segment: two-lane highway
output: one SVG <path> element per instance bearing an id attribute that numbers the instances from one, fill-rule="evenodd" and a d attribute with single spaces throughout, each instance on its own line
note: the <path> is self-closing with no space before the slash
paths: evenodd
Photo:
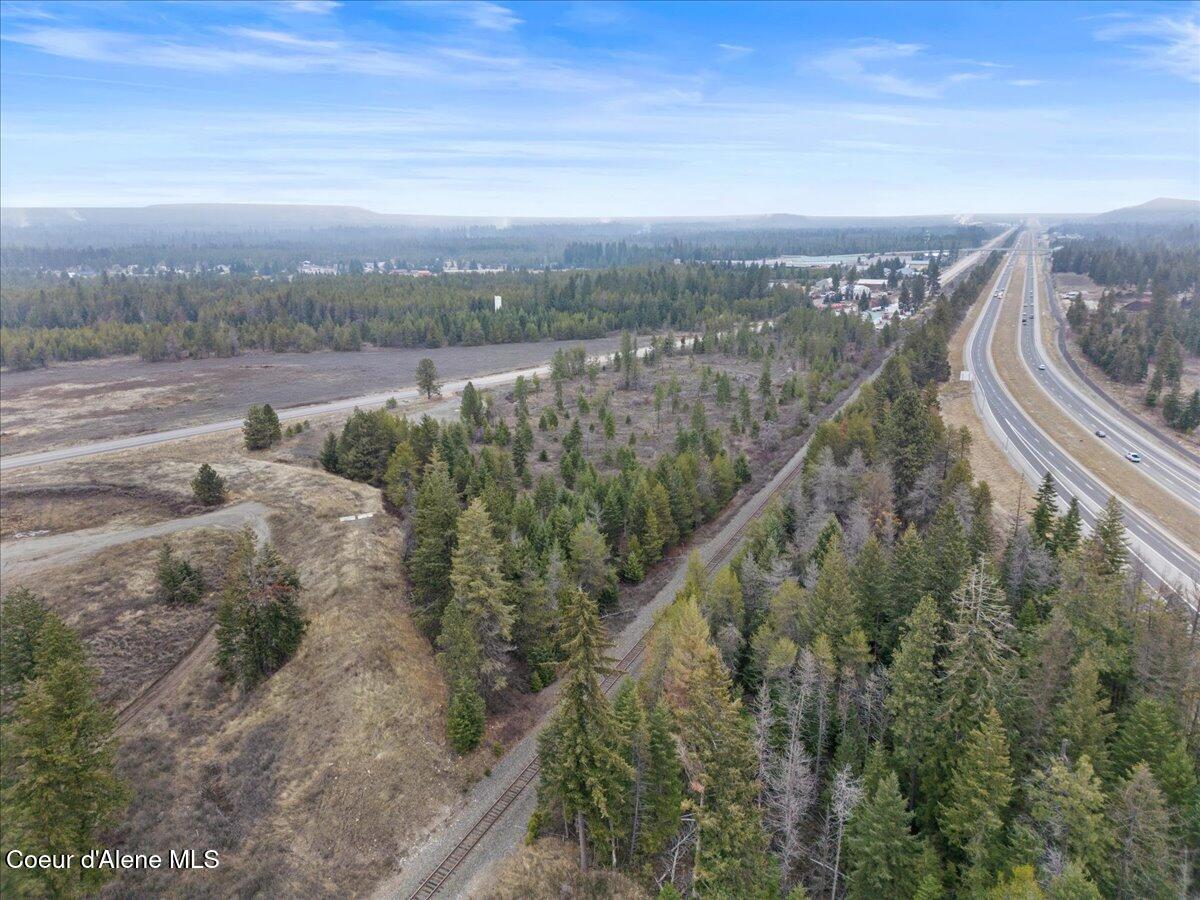
<path id="1" fill-rule="evenodd" d="M 1030 246 L 1031 236 L 1026 234 L 1021 237 L 1018 251 L 1010 254 L 985 302 L 985 307 L 968 337 L 966 357 L 974 387 L 975 404 L 987 428 L 1017 467 L 1036 483 L 1047 471 L 1052 475 L 1062 495 L 1078 497 L 1084 522 L 1092 528 L 1112 491 L 1072 457 L 1050 436 L 1041 430 L 1014 399 L 997 373 L 992 352 L 993 338 L 999 323 L 1002 304 L 1015 272 L 1018 256 Z M 1200 581 L 1200 560 L 1136 507 L 1136 498 L 1124 497 L 1125 521 L 1133 551 L 1145 564 L 1152 578 L 1162 586 L 1177 586 Z M 1031 328 L 1017 320 L 1017 328 Z"/>

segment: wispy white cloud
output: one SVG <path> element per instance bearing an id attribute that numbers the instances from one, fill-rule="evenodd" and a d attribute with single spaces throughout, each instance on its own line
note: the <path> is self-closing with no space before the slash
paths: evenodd
<path id="1" fill-rule="evenodd" d="M 320 15 L 329 14 L 342 5 L 338 0 L 283 0 L 280 5 L 284 8 L 292 12 L 307 14 L 316 14 Z"/>
<path id="2" fill-rule="evenodd" d="M 318 50 L 328 50 L 337 49 L 340 45 L 338 41 L 318 40 L 307 38 L 287 32 L 275 30 L 243 27 L 235 27 L 227 29 L 227 33 L 239 37 L 270 44 L 282 45 L 288 47 Z"/>
<path id="3" fill-rule="evenodd" d="M 1030 78 L 1022 78 L 1008 81 L 1009 85 L 1017 87 L 1036 87 L 1044 84 L 1044 81 L 1040 79 Z"/>
<path id="4" fill-rule="evenodd" d="M 744 57 L 755 52 L 755 48 L 747 46 L 723 42 L 716 45 L 722 51 L 722 55 L 727 61 Z"/>
<path id="5" fill-rule="evenodd" d="M 408 41 L 400 51 L 390 45 L 345 38 L 334 40 L 281 30 L 238 26 L 219 30 L 219 34 L 169 35 L 138 34 L 97 28 L 38 27 L 4 33 L 3 40 L 34 48 L 49 55 L 91 62 L 214 74 L 253 72 L 284 74 L 340 74 L 411 79 L 432 84 L 484 87 L 506 86 L 557 93 L 629 91 L 639 80 L 608 68 L 520 52 L 492 52 L 469 45 Z"/>
<path id="6" fill-rule="evenodd" d="M 1120 43 L 1132 53 L 1131 62 L 1140 67 L 1164 72 L 1200 83 L 1200 4 L 1194 4 L 1178 13 L 1148 16 L 1126 13 L 1107 15 L 1100 20 L 1104 23 L 1094 28 L 1093 35 L 1097 40 Z"/>
<path id="7" fill-rule="evenodd" d="M 476 28 L 492 31 L 511 31 L 523 21 L 512 9 L 490 0 L 411 0 L 405 5 L 431 15 L 451 18 L 465 22 Z"/>
<path id="8" fill-rule="evenodd" d="M 939 96 L 945 87 L 942 83 L 922 82 L 888 71 L 880 71 L 878 66 L 892 64 L 915 57 L 926 49 L 924 45 L 913 43 L 900 43 L 888 40 L 871 40 L 853 44 L 828 52 L 816 58 L 814 65 L 829 76 L 846 83 L 884 93 L 916 99 L 931 99 Z"/>

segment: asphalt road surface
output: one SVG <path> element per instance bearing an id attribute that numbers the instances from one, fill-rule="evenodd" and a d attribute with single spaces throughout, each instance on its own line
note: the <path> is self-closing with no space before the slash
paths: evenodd
<path id="1" fill-rule="evenodd" d="M 1018 252 L 1031 253 L 1032 236 L 1027 233 L 1020 238 L 1019 249 L 1009 256 L 986 299 L 984 309 L 968 337 L 966 358 L 972 377 L 976 404 L 987 427 L 1019 469 L 1036 483 L 1047 471 L 1052 475 L 1061 495 L 1078 497 L 1084 522 L 1091 529 L 1112 492 L 1034 423 L 1006 390 L 995 369 L 992 357 L 992 340 L 999 318 L 1001 300 L 1009 288 Z M 1124 498 L 1125 522 L 1133 551 L 1148 569 L 1150 577 L 1161 586 L 1177 587 L 1200 582 L 1200 560 L 1136 508 L 1136 498 Z M 1032 326 L 1018 322 L 1017 327 L 1027 331 L 1022 340 L 1022 353 L 1039 377 L 1050 371 L 1049 364 L 1037 361 L 1045 357 L 1028 356 L 1039 352 Z M 1027 289 L 1037 281 L 1035 272 L 1028 272 Z M 1037 364 L 1047 364 L 1045 372 L 1037 369 Z"/>

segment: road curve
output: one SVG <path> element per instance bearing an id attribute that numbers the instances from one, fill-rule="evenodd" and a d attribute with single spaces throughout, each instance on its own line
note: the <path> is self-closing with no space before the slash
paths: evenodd
<path id="1" fill-rule="evenodd" d="M 1027 234 L 1022 236 L 1019 250 L 1009 255 L 985 301 L 985 307 L 968 336 L 966 358 L 972 380 L 975 405 L 987 429 L 1017 467 L 1035 484 L 1049 471 L 1063 495 L 1078 497 L 1085 524 L 1091 529 L 1112 492 L 1034 423 L 1010 394 L 996 371 L 992 355 L 992 342 L 998 323 L 1002 299 L 1009 288 L 1018 254 L 1028 248 L 1031 237 Z M 1151 578 L 1161 587 L 1175 587 L 1200 582 L 1200 561 L 1139 510 L 1132 498 L 1120 498 L 1125 508 L 1125 522 L 1132 550 L 1145 565 Z"/>
<path id="2" fill-rule="evenodd" d="M 204 527 L 232 529 L 250 525 L 262 541 L 270 538 L 266 517 L 269 509 L 257 501 L 246 501 L 194 516 L 183 517 L 143 526 L 113 530 L 101 527 L 36 538 L 17 539 L 0 544 L 0 572 L 6 583 L 47 567 L 71 563 L 112 547 L 148 538 L 161 537 L 180 532 Z"/>

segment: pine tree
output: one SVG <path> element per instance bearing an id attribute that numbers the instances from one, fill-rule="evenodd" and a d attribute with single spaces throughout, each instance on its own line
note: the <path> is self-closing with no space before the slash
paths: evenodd
<path id="1" fill-rule="evenodd" d="M 217 642 L 216 663 L 225 680 L 239 682 L 244 690 L 249 690 L 278 669 L 295 653 L 307 628 L 307 621 L 299 604 L 300 581 L 294 570 L 285 564 L 270 544 L 257 545 L 253 532 L 248 527 L 240 536 L 227 568 L 221 601 L 217 611 Z"/>
<path id="2" fill-rule="evenodd" d="M 55 631 L 56 641 L 40 641 L 33 668 L 37 673 L 17 702 L 11 723 L 6 723 L 4 814 L 0 819 L 5 848 L 19 848 L 39 854 L 76 854 L 75 864 L 65 870 L 56 868 L 8 870 L 3 879 L 6 889 L 16 888 L 13 895 L 71 897 L 94 893 L 112 870 L 86 869 L 79 864 L 79 855 L 99 845 L 102 831 L 114 825 L 129 799 L 129 789 L 115 773 L 115 720 L 96 698 L 95 672 L 87 663 L 79 640 L 54 616 L 54 624 L 42 623 Z"/>
<path id="3" fill-rule="evenodd" d="M 450 577 L 452 553 L 459 510 L 455 491 L 446 466 L 439 452 L 435 452 L 427 464 L 416 499 L 412 538 L 413 551 L 408 561 L 408 573 L 417 606 L 423 610 L 428 622 L 437 624 L 451 593 Z"/>
<path id="4" fill-rule="evenodd" d="M 1059 522 L 1055 532 L 1053 543 L 1055 550 L 1060 553 L 1071 553 L 1078 547 L 1081 537 L 1082 530 L 1080 509 L 1077 497 L 1072 497 L 1066 513 Z"/>
<path id="5" fill-rule="evenodd" d="M 1102 894 L 1083 868 L 1075 860 L 1067 860 L 1061 871 L 1052 879 L 1045 892 L 1046 900 L 1101 900 Z"/>
<path id="6" fill-rule="evenodd" d="M 273 445 L 279 442 L 282 438 L 282 430 L 279 418 L 272 406 L 268 403 L 263 405 L 261 409 L 262 421 L 263 429 L 268 441 L 268 445 Z"/>
<path id="7" fill-rule="evenodd" d="M 614 811 L 615 831 L 620 854 L 629 861 L 639 856 L 646 794 L 646 773 L 649 751 L 649 732 L 646 710 L 636 683 L 630 678 L 622 683 L 613 702 L 613 711 L 621 756 L 628 767 L 628 777 L 623 780 L 620 792 L 621 806 Z"/>
<path id="8" fill-rule="evenodd" d="M 937 739 L 936 718 L 939 704 L 936 671 L 937 649 L 941 642 L 941 621 L 934 598 L 927 596 L 918 603 L 906 622 L 905 629 L 889 670 L 891 689 L 884 703 L 891 717 L 893 757 L 899 770 L 907 774 L 908 793 L 917 808 L 926 811 L 922 818 L 928 822 L 932 816 L 922 784 L 922 772 L 932 772 L 931 764 L 937 754 Z"/>
<path id="9" fill-rule="evenodd" d="M 847 837 L 847 898 L 905 897 L 915 892 L 920 847 L 910 830 L 912 816 L 900 791 L 896 774 L 889 770 L 877 785 L 869 789 L 852 816 Z"/>
<path id="10" fill-rule="evenodd" d="M 243 427 L 244 442 L 247 449 L 252 451 L 266 449 L 279 442 L 282 437 L 282 430 L 278 418 L 271 405 L 267 404 L 262 406 L 250 406 Z"/>
<path id="11" fill-rule="evenodd" d="M 891 637 L 890 643 L 894 645 L 896 633 L 900 622 L 911 613 L 920 599 L 927 593 L 931 580 L 929 572 L 929 560 L 924 542 L 914 526 L 909 525 L 901 535 L 893 551 L 890 575 L 890 590 L 894 606 L 894 618 L 888 631 Z"/>
<path id="12" fill-rule="evenodd" d="M 852 582 L 868 638 L 874 647 L 876 656 L 882 661 L 890 661 L 898 619 L 893 598 L 889 591 L 890 577 L 890 561 L 882 544 L 873 532 L 867 539 L 855 560 L 852 575 Z"/>
<path id="13" fill-rule="evenodd" d="M 1118 730 L 1112 749 L 1112 766 L 1115 774 L 1131 773 L 1140 761 L 1146 763 L 1174 813 L 1177 834 L 1182 840 L 1200 844 L 1200 781 L 1183 732 L 1176 723 L 1170 709 L 1160 701 L 1145 697 L 1137 701 Z"/>
<path id="14" fill-rule="evenodd" d="M 990 489 L 986 482 L 980 481 L 972 491 L 973 503 L 971 525 L 968 541 L 973 565 L 992 557 L 995 539 L 993 526 L 992 497 Z"/>
<path id="15" fill-rule="evenodd" d="M 440 385 L 438 379 L 438 374 L 434 362 L 428 358 L 422 358 L 418 363 L 416 374 L 418 389 L 430 400 L 435 393 L 440 394 Z"/>
<path id="16" fill-rule="evenodd" d="M 609 560 L 608 545 L 593 519 L 588 518 L 575 527 L 571 534 L 570 545 L 571 572 L 581 588 L 598 603 L 608 605 L 616 600 L 616 587 L 615 576 Z"/>
<path id="17" fill-rule="evenodd" d="M 447 608 L 443 619 L 441 632 L 438 637 L 439 659 L 445 673 L 449 691 L 449 700 L 446 723 L 447 735 L 454 750 L 462 755 L 479 745 L 485 726 L 485 704 L 479 690 L 481 663 L 478 641 L 463 606 L 452 602 Z"/>
<path id="18" fill-rule="evenodd" d="M 958 515 L 950 502 L 940 506 L 931 523 L 925 539 L 929 553 L 928 566 L 929 578 L 928 589 L 945 614 L 949 612 L 954 591 L 958 589 L 971 565 L 970 549 Z"/>
<path id="19" fill-rule="evenodd" d="M 464 425 L 471 431 L 481 426 L 484 420 L 482 399 L 472 382 L 468 381 L 463 390 L 461 398 L 460 416 Z"/>
<path id="20" fill-rule="evenodd" d="M 852 639 L 855 631 L 861 632 L 861 625 L 858 618 L 857 599 L 852 588 L 845 557 L 842 551 L 840 540 L 834 537 L 824 558 L 816 584 L 809 599 L 806 628 L 813 637 L 822 634 L 828 637 L 841 664 L 856 667 L 864 662 L 856 641 Z"/>
<path id="21" fill-rule="evenodd" d="M 645 794 L 640 830 L 639 846 L 644 856 L 653 857 L 666 849 L 671 839 L 678 833 L 681 821 L 683 789 L 683 775 L 672 730 L 671 715 L 666 705 L 660 702 L 650 708 L 648 716 L 648 738 L 646 764 L 644 772 Z"/>
<path id="22" fill-rule="evenodd" d="M 450 578 L 452 593 L 451 604 L 459 605 L 465 618 L 474 632 L 479 646 L 481 663 L 480 674 L 483 685 L 490 691 L 501 691 L 507 684 L 508 657 L 514 619 L 514 613 L 508 601 L 509 591 L 501 570 L 499 545 L 494 535 L 492 523 L 482 499 L 477 497 L 458 519 L 456 526 L 456 544 L 453 552 Z"/>
<path id="23" fill-rule="evenodd" d="M 1073 668 L 1066 692 L 1057 710 L 1058 735 L 1070 760 L 1078 761 L 1081 756 L 1089 757 L 1097 774 L 1103 779 L 1108 770 L 1108 756 L 1107 743 L 1114 730 L 1113 716 L 1109 712 L 1109 698 L 1100 683 L 1100 669 L 1090 653 L 1085 651 Z"/>
<path id="24" fill-rule="evenodd" d="M 741 630 L 744 619 L 744 603 L 741 586 L 736 574 L 728 565 L 720 569 L 704 594 L 702 610 L 715 636 L 724 625 L 730 624 Z"/>
<path id="25" fill-rule="evenodd" d="M 156 564 L 156 579 L 157 583 L 156 598 L 159 602 L 171 604 L 195 604 L 203 594 L 205 585 L 201 572 L 187 561 L 174 555 L 173 548 L 169 542 L 164 542 L 160 549 Z"/>
<path id="26" fill-rule="evenodd" d="M 562 811 L 578 842 L 581 868 L 587 868 L 591 850 L 602 852 L 615 863 L 618 831 L 616 817 L 627 801 L 621 790 L 632 778 L 631 768 L 621 756 L 617 724 L 601 686 L 601 678 L 610 671 L 605 653 L 607 642 L 595 601 L 578 589 L 570 589 L 564 598 L 562 627 L 566 672 L 560 704 L 552 722 L 538 743 L 542 766 L 539 802 L 544 811 Z"/>
<path id="27" fill-rule="evenodd" d="M 1122 900 L 1139 900 L 1146 899 L 1166 900 L 1186 894 L 1179 882 L 1179 869 L 1169 810 L 1149 768 L 1145 763 L 1137 763 L 1127 777 L 1117 785 L 1109 811 L 1109 817 L 1115 840 L 1114 867 L 1115 895 Z"/>
<path id="28" fill-rule="evenodd" d="M 28 683 L 38 676 L 38 659 L 45 661 L 45 655 L 38 656 L 47 626 L 66 628 L 50 611 L 44 599 L 36 596 L 27 588 L 19 587 L 5 595 L 0 602 L 0 710 L 7 709 L 8 705 L 20 697 Z"/>
<path id="29" fill-rule="evenodd" d="M 1117 498 L 1111 495 L 1096 525 L 1092 539 L 1104 559 L 1106 572 L 1115 575 L 1123 570 L 1128 560 L 1128 552 L 1123 521 L 1123 509 Z"/>
<path id="30" fill-rule="evenodd" d="M 1001 842 L 1007 808 L 1013 792 L 1012 775 L 1003 723 L 994 707 L 989 707 L 981 718 L 980 724 L 968 734 L 955 762 L 940 816 L 941 831 L 967 869 L 965 880 L 968 885 L 981 886 L 989 880 Z"/>
<path id="31" fill-rule="evenodd" d="M 934 439 L 929 412 L 921 395 L 916 389 L 910 389 L 901 394 L 891 408 L 887 424 L 887 434 L 896 493 L 899 498 L 905 498 L 915 485 L 922 470 L 933 460 Z"/>
<path id="32" fill-rule="evenodd" d="M 191 483 L 193 493 L 198 502 L 206 506 L 220 505 L 226 498 L 226 482 L 207 462 L 200 466 L 198 471 Z"/>
<path id="33" fill-rule="evenodd" d="M 1046 768 L 1034 773 L 1026 792 L 1030 814 L 1048 852 L 1061 859 L 1071 859 L 1081 864 L 1091 880 L 1103 884 L 1109 871 L 1109 859 L 1113 846 L 1112 832 L 1104 814 L 1105 798 L 1088 756 L 1081 756 L 1071 768 L 1062 758 L 1052 758 Z"/>
<path id="34" fill-rule="evenodd" d="M 1008 690 L 1012 677 L 1013 651 L 1009 643 L 1013 629 L 1004 599 L 991 577 L 979 566 L 969 573 L 963 585 L 954 595 L 954 619 L 950 622 L 941 689 L 944 708 L 942 715 L 948 726 L 951 743 L 957 743 L 980 724 L 980 717 L 990 708 L 1010 701 Z"/>
<path id="35" fill-rule="evenodd" d="M 1052 476 L 1047 471 L 1037 491 L 1035 507 L 1032 514 L 1031 528 L 1035 537 L 1040 544 L 1047 549 L 1054 550 L 1054 539 L 1058 515 L 1058 497 Z"/>

